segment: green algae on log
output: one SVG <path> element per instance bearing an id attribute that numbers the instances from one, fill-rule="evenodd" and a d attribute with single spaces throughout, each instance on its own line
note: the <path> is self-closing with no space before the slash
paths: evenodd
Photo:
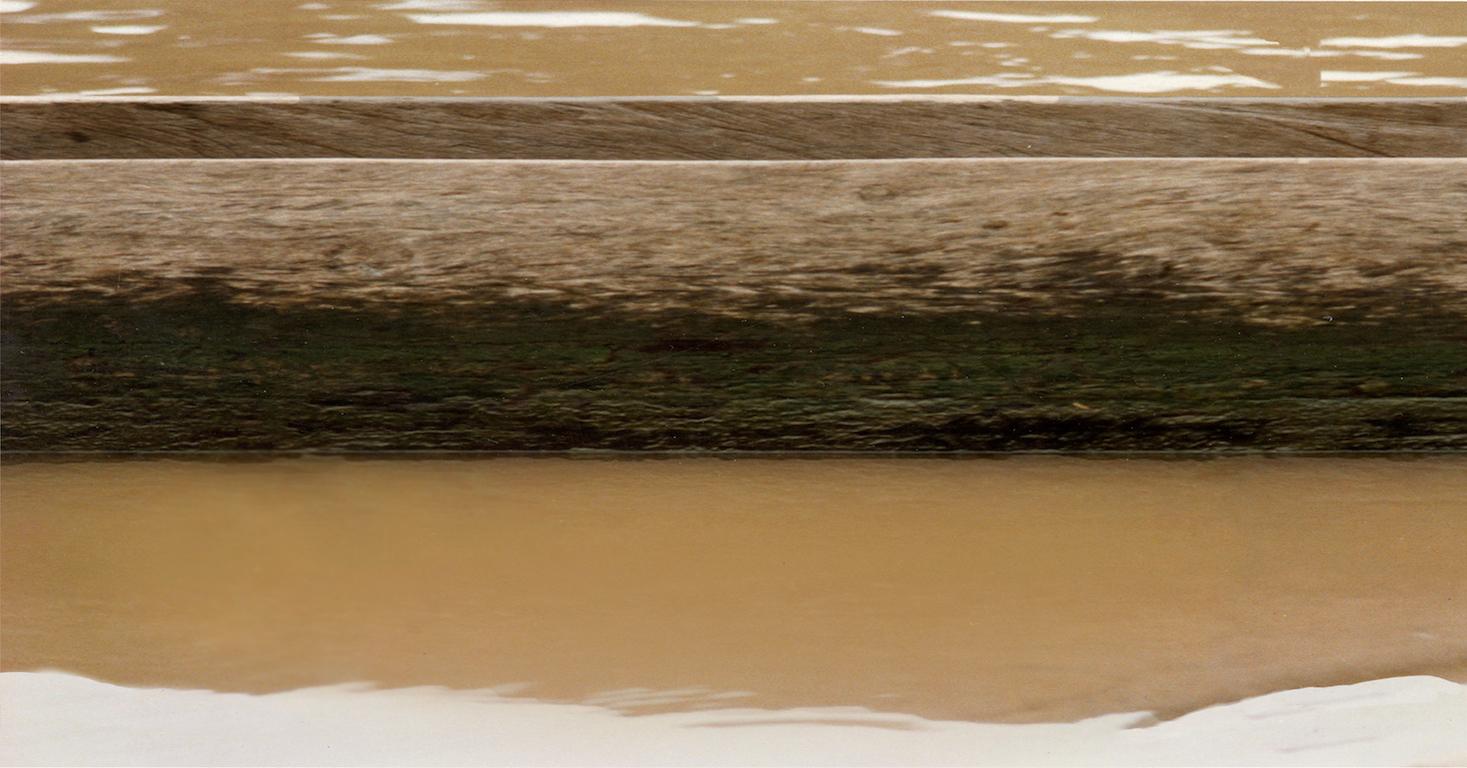
<path id="1" fill-rule="evenodd" d="M 1467 162 L 1450 160 L 1205 160 L 1199 159 L 640 163 L 460 161 L 68 161 L 7 163 L 4 211 L 4 449 L 10 451 L 247 450 L 772 450 L 857 451 L 1446 450 L 1467 448 Z"/>

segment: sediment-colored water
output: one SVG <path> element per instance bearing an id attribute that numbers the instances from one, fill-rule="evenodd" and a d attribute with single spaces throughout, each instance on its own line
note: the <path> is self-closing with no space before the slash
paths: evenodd
<path id="1" fill-rule="evenodd" d="M 0 3 L 0 91 L 6 94 L 175 95 L 575 96 L 968 93 L 998 95 L 1467 96 L 1467 9 L 1454 2 L 900 2 L 652 1 L 307 0 L 6 0 Z"/>
<path id="2" fill-rule="evenodd" d="M 990 722 L 1068 721 L 1120 712 L 1154 711 L 1167 718 L 1214 704 L 1287 689 L 1426 673 L 1467 681 L 1467 460 L 1338 459 L 1090 460 L 1030 457 L 1005 460 L 276 460 L 251 463 L 152 461 L 11 464 L 3 469 L 3 667 L 11 671 L 58 669 L 129 686 L 265 693 L 356 681 L 391 687 L 493 688 L 550 702 L 589 703 L 641 714 L 729 707 L 783 708 L 853 706 L 936 719 Z"/>

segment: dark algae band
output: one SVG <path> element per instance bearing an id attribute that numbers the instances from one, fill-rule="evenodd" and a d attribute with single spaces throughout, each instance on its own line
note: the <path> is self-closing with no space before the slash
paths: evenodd
<path id="1" fill-rule="evenodd" d="M 239 303 L 205 284 L 190 294 L 151 302 L 76 299 L 65 304 L 10 300 L 4 308 L 4 449 L 50 451 L 323 449 L 328 450 L 790 450 L 915 451 L 1292 449 L 1297 450 L 1467 449 L 1467 331 L 1457 317 L 1422 317 L 1382 326 L 1346 316 L 1308 326 L 1281 328 L 1159 315 L 1147 303 L 1103 304 L 1074 317 L 974 314 L 911 317 L 824 315 L 798 323 L 687 313 L 655 318 L 583 310 L 544 301 L 457 307 L 307 308 L 285 311 Z"/>
<path id="2" fill-rule="evenodd" d="M 982 160 L 797 163 L 359 161 L 55 161 L 6 164 L 2 444 L 6 451 L 418 450 L 983 451 L 1422 451 L 1467 449 L 1467 174 L 1456 160 Z"/>

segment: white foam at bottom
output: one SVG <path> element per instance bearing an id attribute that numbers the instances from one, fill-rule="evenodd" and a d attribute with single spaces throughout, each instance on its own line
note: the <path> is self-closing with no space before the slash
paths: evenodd
<path id="1" fill-rule="evenodd" d="M 1292 690 L 1213 707 L 1149 727 L 1133 728 L 1139 713 L 1111 715 L 1067 724 L 1010 725 L 936 721 L 857 708 L 773 710 L 725 709 L 632 717 L 591 705 L 553 704 L 510 698 L 488 691 L 455 691 L 438 688 L 376 690 L 364 685 L 332 686 L 262 696 L 115 686 L 57 672 L 0 674 L 0 761 L 22 765 L 445 765 L 978 765 L 1005 764 L 1446 765 L 1467 760 L 1467 686 L 1432 677 L 1401 677 L 1338 687 Z"/>

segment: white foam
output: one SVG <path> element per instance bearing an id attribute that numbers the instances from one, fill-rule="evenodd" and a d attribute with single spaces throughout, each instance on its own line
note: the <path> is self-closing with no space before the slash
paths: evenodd
<path id="1" fill-rule="evenodd" d="M 1419 76 L 1415 77 L 1405 77 L 1393 78 L 1387 81 L 1391 84 L 1424 87 L 1467 88 L 1467 77 Z"/>
<path id="2" fill-rule="evenodd" d="M 1450 764 L 1467 756 L 1467 687 L 1434 677 L 1403 677 L 1345 686 L 1287 691 L 1201 710 L 1151 727 L 1135 728 L 1141 713 L 1108 715 L 1073 723 L 1010 725 L 926 720 L 917 716 L 849 707 L 768 710 L 730 708 L 630 717 L 604 707 L 509 698 L 502 690 L 456 691 L 434 688 L 376 690 L 364 685 L 344 685 L 259 696 L 116 686 L 58 672 L 0 673 L 0 741 L 10 763 L 93 765 L 448 765 L 751 765 L 1044 765 L 1229 764 L 1233 765 Z"/>
<path id="3" fill-rule="evenodd" d="M 79 63 L 111 63 L 124 62 L 129 60 L 123 57 L 101 54 L 63 54 L 40 51 L 0 50 L 0 65 L 19 64 L 56 64 Z"/>
<path id="4" fill-rule="evenodd" d="M 481 79 L 487 76 L 485 72 L 353 67 L 339 67 L 326 69 L 258 68 L 251 71 L 256 74 L 273 75 L 315 75 L 304 79 L 313 82 L 404 82 L 423 83 L 446 82 L 464 82 Z"/>
<path id="5" fill-rule="evenodd" d="M 35 6 L 36 3 L 22 0 L 0 0 L 0 13 L 13 13 L 26 11 Z"/>
<path id="6" fill-rule="evenodd" d="M 894 88 L 930 88 L 972 86 L 1007 88 L 1031 87 L 1054 85 L 1082 87 L 1108 92 L 1148 94 L 1236 87 L 1278 89 L 1278 85 L 1255 78 L 1237 74 L 1206 74 L 1160 71 L 1119 75 L 1083 77 L 1067 76 L 1036 76 L 1014 73 L 955 79 L 924 79 L 893 81 L 874 81 L 876 85 Z"/>
<path id="7" fill-rule="evenodd" d="M 340 36 L 330 33 L 314 33 L 306 36 L 319 44 L 340 45 L 378 45 L 389 44 L 393 42 L 393 37 L 375 34 L 363 34 L 348 36 Z"/>
<path id="8" fill-rule="evenodd" d="M 70 93 L 52 93 L 47 96 L 54 98 L 70 98 L 101 97 L 131 95 L 147 95 L 157 93 L 155 88 L 140 86 L 129 86 L 106 89 L 86 90 Z"/>
<path id="9" fill-rule="evenodd" d="M 1058 31 L 1050 36 L 1055 39 L 1084 39 L 1102 42 L 1125 43 L 1144 43 L 1181 46 L 1189 49 L 1210 50 L 1233 50 L 1277 45 L 1276 41 L 1252 36 L 1249 32 L 1238 30 L 1174 30 L 1146 31 L 1070 29 Z"/>
<path id="10" fill-rule="evenodd" d="M 543 27 L 562 28 L 585 27 L 629 27 L 650 26 L 673 27 L 695 27 L 700 25 L 696 22 L 656 17 L 640 13 L 604 11 L 598 12 L 496 12 L 407 14 L 410 20 L 423 24 L 521 27 Z"/>
<path id="11" fill-rule="evenodd" d="M 416 10 L 439 11 L 464 11 L 480 7 L 484 4 L 478 0 L 398 0 L 400 1 L 374 6 L 382 10 Z"/>
<path id="12" fill-rule="evenodd" d="M 1081 15 L 1065 15 L 1061 14 L 1049 15 L 1016 14 L 946 10 L 937 10 L 929 12 L 931 16 L 963 20 L 1004 23 L 1040 24 L 1047 23 L 1067 24 L 1076 23 L 1092 23 L 1098 21 L 1097 17 Z"/>
<path id="13" fill-rule="evenodd" d="M 1260 48 L 1243 48 L 1238 51 L 1246 55 L 1297 58 L 1331 58 L 1346 55 L 1342 52 L 1336 51 L 1325 51 L 1303 48 L 1262 47 Z"/>
<path id="14" fill-rule="evenodd" d="M 1371 71 L 1323 70 L 1320 74 L 1321 82 L 1377 82 L 1412 76 L 1417 73 L 1411 72 Z"/>
<path id="15" fill-rule="evenodd" d="M 102 34 L 135 36 L 133 35 L 149 35 L 165 29 L 165 25 L 117 25 L 113 26 L 94 26 L 90 28 L 92 32 Z"/>
<path id="16" fill-rule="evenodd" d="M 1424 58 L 1423 54 L 1405 52 L 1383 51 L 1350 51 L 1350 55 L 1381 60 L 1403 61 L 1404 60 L 1415 60 Z"/>
<path id="17" fill-rule="evenodd" d="M 1383 37 L 1349 37 L 1329 38 L 1321 41 L 1321 45 L 1332 47 L 1373 48 L 1415 48 L 1438 47 L 1459 47 L 1467 45 L 1467 36 L 1438 36 L 1418 34 Z"/>
<path id="18" fill-rule="evenodd" d="M 353 67 L 342 67 L 329 74 L 312 79 L 319 82 L 418 82 L 422 83 L 443 82 L 465 82 L 485 78 L 487 73 L 471 71 L 447 71 L 416 69 L 400 69 Z"/>
<path id="19" fill-rule="evenodd" d="M 155 9 L 139 9 L 135 10 L 103 11 L 74 11 L 70 12 L 34 15 L 26 17 L 22 20 L 29 23 L 78 22 L 97 21 L 101 22 L 116 21 L 137 20 L 162 16 L 164 11 Z M 31 7 L 35 3 L 18 3 L 19 6 Z M 27 10 L 17 6 L 16 10 Z"/>
<path id="20" fill-rule="evenodd" d="M 330 51 L 299 51 L 297 52 L 287 52 L 282 55 L 294 58 L 310 60 L 358 60 L 368 58 L 358 54 Z"/>

